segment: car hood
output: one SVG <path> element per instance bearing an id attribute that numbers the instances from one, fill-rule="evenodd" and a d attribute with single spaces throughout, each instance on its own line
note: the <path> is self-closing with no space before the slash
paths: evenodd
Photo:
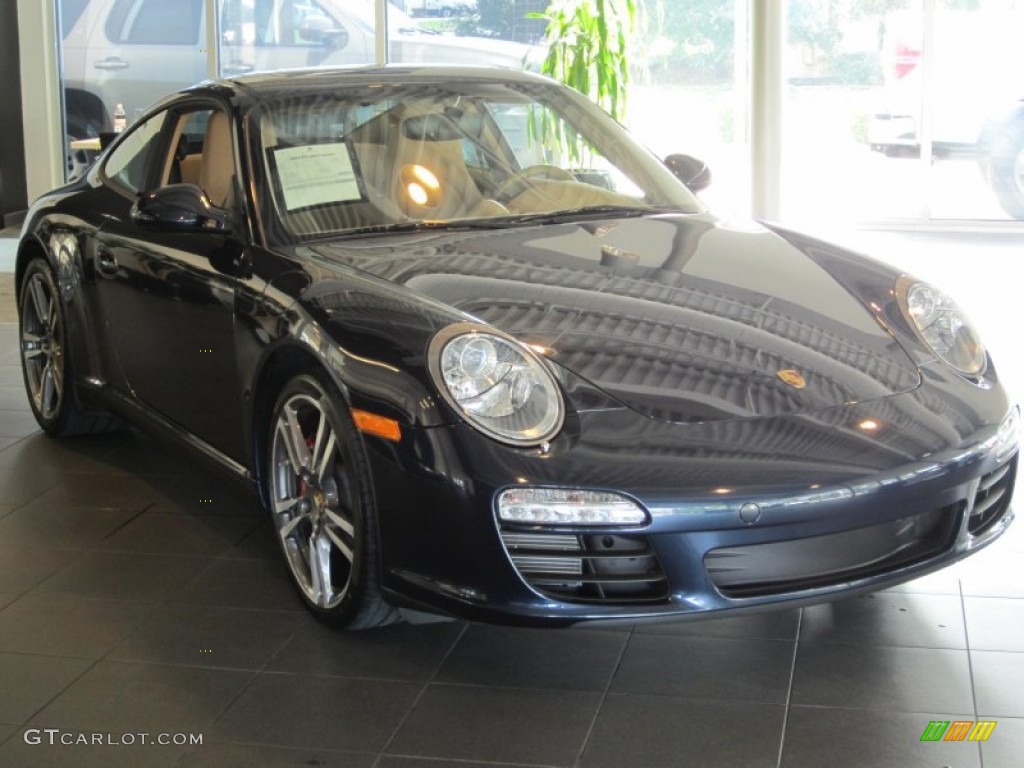
<path id="1" fill-rule="evenodd" d="M 874 313 L 815 261 L 779 235 L 757 225 L 728 226 L 705 214 L 675 214 L 483 230 L 443 230 L 317 245 L 310 250 L 320 258 L 366 272 L 447 305 L 513 335 L 617 401 L 652 417 L 673 422 L 695 422 L 796 413 L 873 400 L 914 389 L 920 383 L 919 370 Z"/>

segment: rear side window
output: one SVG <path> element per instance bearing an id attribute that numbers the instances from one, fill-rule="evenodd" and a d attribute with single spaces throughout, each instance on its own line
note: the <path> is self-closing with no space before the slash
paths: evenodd
<path id="1" fill-rule="evenodd" d="M 105 163 L 103 171 L 111 181 L 135 194 L 141 194 L 150 182 L 153 165 L 160 147 L 160 138 L 166 118 L 166 112 L 161 112 L 134 127 L 114 150 Z"/>
<path id="2" fill-rule="evenodd" d="M 203 0 L 118 0 L 108 16 L 106 30 L 109 40 L 118 43 L 157 45 L 197 45 L 203 11 Z"/>

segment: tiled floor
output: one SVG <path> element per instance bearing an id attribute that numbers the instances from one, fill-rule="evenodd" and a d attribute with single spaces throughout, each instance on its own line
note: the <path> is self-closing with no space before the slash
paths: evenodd
<path id="1" fill-rule="evenodd" d="M 626 629 L 516 630 L 456 622 L 398 626 L 353 635 L 324 629 L 305 614 L 293 593 L 270 530 L 251 495 L 133 430 L 99 438 L 53 441 L 38 434 L 21 390 L 14 325 L 0 326 L 0 766 L 376 766 L 380 768 L 470 768 L 483 765 L 625 767 L 631 766 L 897 768 L 1019 768 L 1024 744 L 1024 523 L 975 559 L 897 589 L 833 604 L 727 620 Z M 998 720 L 985 744 L 919 741 L 929 720 Z M 140 744 L 142 734 L 202 734 L 202 746 Z M 97 732 L 132 745 L 49 745 Z M 1006 287 L 988 279 L 993 295 L 963 302 L 999 302 Z M 1019 355 L 1012 330 L 1004 329 L 1004 354 Z M 924 262 L 925 270 L 943 271 L 943 263 Z M 971 269 L 985 271 L 974 249 Z"/>

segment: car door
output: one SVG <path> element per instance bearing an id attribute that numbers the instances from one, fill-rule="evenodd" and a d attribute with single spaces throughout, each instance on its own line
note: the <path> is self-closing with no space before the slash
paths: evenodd
<path id="1" fill-rule="evenodd" d="M 123 195 L 123 209 L 100 226 L 93 258 L 97 301 L 102 315 L 105 340 L 114 354 L 126 387 L 125 394 L 155 413 L 236 460 L 244 456 L 242 429 L 242 392 L 235 362 L 234 327 L 237 280 L 229 267 L 244 245 L 231 234 L 167 231 L 137 224 L 130 216 L 131 206 L 146 190 L 169 183 L 201 181 L 201 163 L 212 161 L 202 150 L 212 142 L 206 131 L 216 113 L 226 116 L 231 134 L 234 126 L 219 105 L 196 103 L 164 111 L 133 130 L 108 158 L 103 167 L 104 181 Z M 227 169 L 234 169 L 234 152 L 228 149 Z M 141 148 L 133 156 L 133 144 Z"/>

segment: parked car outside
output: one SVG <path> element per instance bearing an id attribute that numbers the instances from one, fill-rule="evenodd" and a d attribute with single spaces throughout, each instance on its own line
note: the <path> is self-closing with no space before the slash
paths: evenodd
<path id="1" fill-rule="evenodd" d="M 902 12 L 886 15 L 882 55 L 885 78 L 884 102 L 869 119 L 868 142 L 873 149 L 893 157 L 919 157 L 922 114 L 929 120 L 933 156 L 942 159 L 976 159 L 1005 212 L 1013 218 L 1024 220 L 1024 50 L 1020 47 L 1019 32 L 1024 26 L 1024 11 L 985 11 L 944 10 L 935 14 L 931 88 L 924 93 L 922 53 L 923 21 L 920 13 Z M 926 102 L 929 110 L 923 114 L 922 107 Z"/>
<path id="2" fill-rule="evenodd" d="M 111 116 L 120 103 L 130 120 L 159 97 L 208 78 L 207 67 L 204 0 L 93 0 L 85 7 L 79 0 L 74 6 L 74 23 L 62 42 L 63 72 L 67 135 L 72 139 L 91 137 L 112 129 Z M 372 0 L 269 0 L 263 4 L 250 0 L 222 0 L 220 7 L 222 72 L 228 76 L 258 71 L 300 67 L 368 64 L 374 62 L 374 5 Z M 389 5 L 390 58 L 397 62 L 476 64 L 517 68 L 535 65 L 541 54 L 525 45 L 507 41 L 439 34 L 425 29 L 396 6 Z"/>
<path id="3" fill-rule="evenodd" d="M 113 143 L 87 176 L 36 201 L 24 225 L 16 265 L 23 370 L 31 407 L 42 429 L 55 436 L 109 429 L 128 419 L 175 440 L 257 488 L 302 601 L 322 621 L 352 627 L 386 624 L 406 609 L 518 625 L 681 620 L 817 602 L 913 579 L 971 555 L 997 539 L 1011 523 L 1021 421 L 977 332 L 948 295 L 885 264 L 780 227 L 720 221 L 691 192 L 709 180 L 706 167 L 683 155 L 659 160 L 581 94 L 537 75 L 512 70 L 399 67 L 294 71 L 202 84 L 156 104 Z"/>

